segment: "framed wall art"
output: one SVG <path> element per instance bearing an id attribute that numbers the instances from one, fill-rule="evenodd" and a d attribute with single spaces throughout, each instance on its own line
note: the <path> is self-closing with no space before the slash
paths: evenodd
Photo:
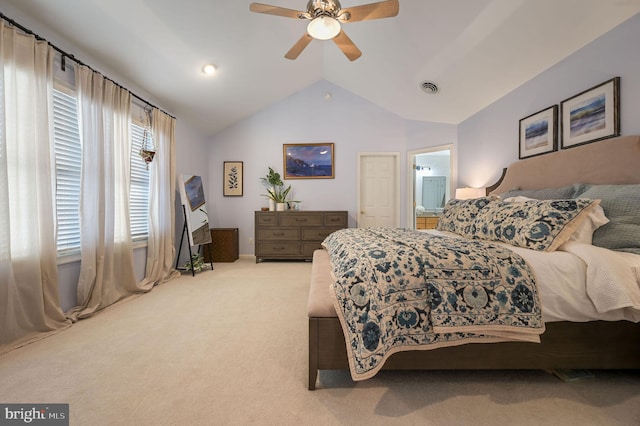
<path id="1" fill-rule="evenodd" d="M 335 177 L 334 172 L 334 143 L 314 143 L 312 144 L 283 144 L 284 179 L 331 179 Z"/>
<path id="2" fill-rule="evenodd" d="M 618 136 L 620 135 L 620 116 L 619 112 L 620 98 L 620 77 L 616 77 L 561 102 L 562 149 L 568 148 Z"/>
<path id="3" fill-rule="evenodd" d="M 243 196 L 243 161 L 225 161 L 223 169 L 223 196 Z"/>
<path id="4" fill-rule="evenodd" d="M 558 147 L 558 106 L 554 105 L 520 120 L 519 125 L 519 158 L 522 159 L 556 151 Z"/>

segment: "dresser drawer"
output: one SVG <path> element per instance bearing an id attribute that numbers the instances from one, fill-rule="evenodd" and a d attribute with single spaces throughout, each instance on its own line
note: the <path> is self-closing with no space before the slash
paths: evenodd
<path id="1" fill-rule="evenodd" d="M 277 213 L 273 212 L 261 212 L 258 214 L 256 214 L 256 225 L 261 226 L 278 226 L 278 217 Z"/>
<path id="2" fill-rule="evenodd" d="M 323 226 L 324 224 L 323 213 L 297 213 L 294 212 L 290 213 L 280 214 L 280 219 L 279 226 L 286 226 L 290 227 L 295 226 Z"/>
<path id="3" fill-rule="evenodd" d="M 347 216 L 346 212 L 326 212 L 325 215 L 325 221 L 324 226 L 333 226 L 338 228 L 342 228 L 347 227 Z"/>
<path id="4" fill-rule="evenodd" d="M 326 228 L 302 228 L 302 241 L 323 241 L 329 234 L 341 228 Z"/>
<path id="5" fill-rule="evenodd" d="M 264 228 L 258 228 L 256 231 L 256 237 L 257 241 L 270 240 L 289 240 L 296 241 L 300 240 L 300 228 L 284 228 L 276 227 L 272 228 L 266 227 Z"/>
<path id="6" fill-rule="evenodd" d="M 257 256 L 261 257 L 291 255 L 300 255 L 300 243 L 296 242 L 276 242 L 269 242 L 261 243 L 257 245 Z"/>

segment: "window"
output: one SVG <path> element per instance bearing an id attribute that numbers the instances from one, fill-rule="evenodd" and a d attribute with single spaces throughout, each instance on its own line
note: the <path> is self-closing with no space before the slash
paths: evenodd
<path id="1" fill-rule="evenodd" d="M 76 98 L 66 92 L 66 88 L 61 90 L 53 89 L 53 100 L 54 142 L 56 178 L 57 250 L 59 257 L 77 254 L 80 250 L 80 226 L 79 211 L 82 151 L 78 122 L 78 115 Z M 142 141 L 144 128 L 136 123 L 132 123 L 131 128 L 132 147 L 131 151 L 130 224 L 133 241 L 145 241 L 148 235 L 149 191 L 149 172 L 139 154 Z"/>
<path id="2" fill-rule="evenodd" d="M 149 196 L 149 172 L 147 169 L 146 164 L 139 155 L 140 148 L 142 147 L 144 128 L 138 124 L 132 123 L 131 128 L 132 145 L 131 156 L 131 173 L 130 194 L 129 198 L 130 204 L 130 224 L 132 239 L 135 241 L 146 239 L 148 234 Z"/>
<path id="3" fill-rule="evenodd" d="M 56 185 L 57 243 L 58 257 L 78 252 L 80 248 L 80 229 L 79 210 L 81 167 L 81 156 L 82 150 L 79 132 L 77 107 L 76 98 L 54 88 L 53 96 L 54 145 L 55 153 Z"/>

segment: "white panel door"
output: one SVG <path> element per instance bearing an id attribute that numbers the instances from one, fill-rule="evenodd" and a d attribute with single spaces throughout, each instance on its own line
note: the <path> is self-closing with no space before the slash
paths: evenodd
<path id="1" fill-rule="evenodd" d="M 364 153 L 359 155 L 359 211 L 357 223 L 357 227 L 399 227 L 399 174 L 398 153 Z"/>

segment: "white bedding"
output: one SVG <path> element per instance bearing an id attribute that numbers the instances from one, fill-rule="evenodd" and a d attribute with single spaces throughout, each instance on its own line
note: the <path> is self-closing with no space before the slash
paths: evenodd
<path id="1" fill-rule="evenodd" d="M 565 321 L 582 322 L 596 320 L 614 321 L 625 320 L 640 322 L 640 255 L 617 252 L 582 243 L 569 241 L 554 252 L 540 252 L 504 244 L 504 246 L 521 255 L 533 269 L 540 295 L 544 322 Z M 459 237 L 457 234 L 429 229 L 429 233 Z"/>

